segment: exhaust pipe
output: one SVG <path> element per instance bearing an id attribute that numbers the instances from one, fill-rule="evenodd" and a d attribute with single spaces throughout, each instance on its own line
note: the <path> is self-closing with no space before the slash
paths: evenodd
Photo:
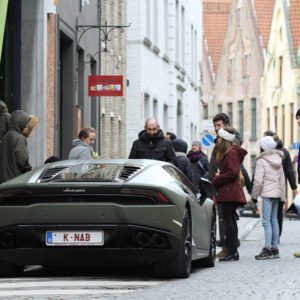
<path id="1" fill-rule="evenodd" d="M 3 234 L 2 233 L 1 241 L 2 245 L 6 248 L 10 248 L 13 247 L 14 239 L 14 237 L 12 233 L 11 232 L 7 232 Z"/>
<path id="2" fill-rule="evenodd" d="M 164 248 L 166 246 L 166 242 L 165 238 L 160 235 L 156 234 L 155 233 L 152 237 L 152 241 L 155 246 L 159 248 Z"/>
<path id="3" fill-rule="evenodd" d="M 150 236 L 146 233 L 142 232 L 139 232 L 136 236 L 137 242 L 138 242 L 140 246 L 144 247 L 148 247 L 151 246 L 151 240 Z"/>

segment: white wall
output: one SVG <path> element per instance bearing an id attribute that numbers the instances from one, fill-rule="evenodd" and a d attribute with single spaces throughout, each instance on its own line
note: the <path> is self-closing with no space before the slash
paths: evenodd
<path id="1" fill-rule="evenodd" d="M 127 144 L 126 148 L 128 153 L 133 142 L 137 137 L 139 132 L 143 129 L 144 121 L 155 113 L 153 107 L 153 100 L 157 99 L 157 118 L 164 131 L 182 132 L 180 138 L 184 139 L 189 143 L 197 137 L 199 138 L 199 118 L 200 100 L 199 89 L 200 83 L 199 66 L 201 57 L 202 19 L 202 12 L 201 1 L 187 0 L 178 0 L 178 7 L 179 20 L 176 16 L 176 0 L 128 0 L 127 13 L 131 26 L 128 31 L 127 66 L 127 78 L 130 84 L 127 90 Z M 180 96 L 182 101 L 182 116 L 181 129 L 177 125 L 177 101 Z M 149 96 L 150 105 L 147 110 L 144 106 L 144 96 L 146 92 Z M 193 54 L 191 42 L 191 24 L 193 24 Z M 182 6 L 184 10 L 184 25 L 182 25 Z M 195 30 L 198 34 L 195 41 Z M 165 105 L 169 106 L 166 113 Z M 179 42 L 175 40 L 179 35 Z M 180 61 L 175 61 L 177 56 Z M 180 30 L 176 34 L 176 28 Z M 176 54 L 179 46 L 178 56 Z M 184 47 L 181 45 L 184 40 Z"/>

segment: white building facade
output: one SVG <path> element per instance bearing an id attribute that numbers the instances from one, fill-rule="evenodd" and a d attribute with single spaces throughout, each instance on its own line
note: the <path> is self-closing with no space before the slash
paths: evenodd
<path id="1" fill-rule="evenodd" d="M 127 32 L 127 75 L 128 85 L 127 90 L 126 121 L 127 153 L 129 153 L 133 141 L 138 138 L 138 133 L 143 129 L 145 120 L 151 117 L 157 118 L 163 131 L 170 131 L 175 133 L 178 137 L 183 139 L 190 145 L 192 141 L 200 138 L 199 118 L 200 110 L 201 87 L 200 64 L 202 52 L 201 44 L 202 36 L 202 8 L 201 1 L 189 0 L 127 0 L 127 18 L 131 26 Z"/>

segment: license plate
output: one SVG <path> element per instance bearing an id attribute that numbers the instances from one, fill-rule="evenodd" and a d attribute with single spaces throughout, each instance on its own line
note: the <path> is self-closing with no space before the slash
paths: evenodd
<path id="1" fill-rule="evenodd" d="M 47 231 L 46 234 L 46 245 L 49 246 L 88 246 L 103 245 L 104 243 L 104 232 L 102 231 Z"/>

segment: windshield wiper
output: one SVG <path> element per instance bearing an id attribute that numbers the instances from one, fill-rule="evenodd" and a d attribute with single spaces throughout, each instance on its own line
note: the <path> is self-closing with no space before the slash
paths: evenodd
<path id="1" fill-rule="evenodd" d="M 50 181 L 52 182 L 116 182 L 115 180 L 111 179 L 104 179 L 88 178 L 75 178 L 73 179 L 60 179 Z"/>

